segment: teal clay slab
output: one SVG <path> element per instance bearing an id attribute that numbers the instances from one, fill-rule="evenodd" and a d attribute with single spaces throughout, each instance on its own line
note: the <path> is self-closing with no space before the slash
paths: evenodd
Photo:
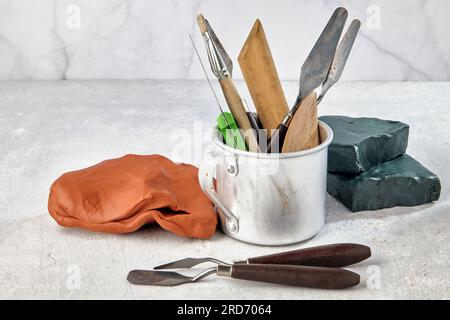
<path id="1" fill-rule="evenodd" d="M 404 123 L 396 121 L 384 120 L 376 118 L 354 118 L 343 116 L 323 116 L 319 119 L 328 124 L 334 132 L 334 139 L 329 147 L 328 156 L 328 172 L 351 173 L 355 174 L 369 170 L 372 167 L 395 158 L 400 155 L 406 152 L 408 142 L 409 126 Z"/>
<path id="2" fill-rule="evenodd" d="M 358 175 L 351 175 L 332 173 L 328 173 L 327 191 L 341 202 L 353 212 L 364 210 L 373 210 L 398 206 L 414 206 L 437 200 L 439 199 L 441 187 L 439 178 L 413 158 L 405 154 L 395 159 L 372 168 L 365 172 Z"/>

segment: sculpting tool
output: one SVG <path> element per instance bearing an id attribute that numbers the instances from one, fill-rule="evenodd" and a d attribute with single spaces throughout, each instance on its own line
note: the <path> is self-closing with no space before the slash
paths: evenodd
<path id="1" fill-rule="evenodd" d="M 261 152 L 265 153 L 267 150 L 268 143 L 267 134 L 268 130 L 262 128 L 262 125 L 259 120 L 256 113 L 251 112 L 247 104 L 245 99 L 243 99 L 242 102 L 244 106 L 248 116 L 249 120 L 257 138 L 258 144 Z"/>
<path id="2" fill-rule="evenodd" d="M 212 274 L 239 279 L 287 285 L 327 289 L 343 289 L 358 285 L 361 277 L 356 273 L 342 268 L 362 261 L 371 256 L 371 251 L 369 247 L 360 244 L 344 243 L 339 243 L 284 252 L 237 261 L 231 264 L 214 258 L 186 258 L 155 267 L 154 270 L 132 270 L 128 275 L 127 280 L 134 284 L 168 286 L 175 286 L 187 283 L 192 283 L 202 279 Z M 172 271 L 159 271 L 163 269 L 188 269 L 207 262 L 217 265 L 203 270 L 193 277 Z"/>
<path id="3" fill-rule="evenodd" d="M 215 76 L 217 77 L 220 84 L 229 108 L 239 128 L 244 131 L 244 139 L 249 151 L 254 152 L 258 152 L 259 151 L 257 139 L 254 133 L 241 99 L 237 90 L 232 80 L 232 62 L 230 58 L 208 22 L 200 13 L 197 18 L 200 29 L 204 39 L 211 68 Z"/>
<path id="4" fill-rule="evenodd" d="M 348 14 L 345 8 L 339 7 L 334 12 L 302 66 L 301 71 L 299 92 L 294 106 L 286 115 L 271 138 L 271 142 L 268 151 L 271 152 L 277 152 L 276 147 L 278 144 L 278 150 L 282 149 L 288 128 L 295 113 L 301 106 L 303 99 L 310 94 L 324 83 L 330 70 L 336 51 Z"/>
<path id="5" fill-rule="evenodd" d="M 244 45 L 239 54 L 238 61 L 256 109 L 260 120 L 264 127 L 268 132 L 269 137 L 283 119 L 284 116 L 288 113 L 289 109 L 273 59 L 263 27 L 259 19 L 257 19 L 252 28 Z"/>
<path id="6" fill-rule="evenodd" d="M 342 73 L 361 24 L 359 20 L 353 20 L 338 46 L 326 79 L 322 85 L 316 89 L 302 102 L 302 106 L 296 111 L 292 119 L 283 144 L 282 153 L 300 151 L 312 148 L 320 144 L 320 136 L 317 130 L 318 126 L 317 111 L 317 106 L 322 100 L 329 88 L 335 84 L 339 79 Z"/>
<path id="7" fill-rule="evenodd" d="M 218 128 L 225 140 L 226 144 L 240 150 L 247 150 L 243 139 L 235 121 L 231 113 L 225 112 L 223 110 L 219 100 L 208 75 L 205 67 L 197 49 L 191 35 L 189 34 L 190 39 L 195 52 L 197 56 L 210 88 L 216 101 L 221 113 L 217 120 Z"/>

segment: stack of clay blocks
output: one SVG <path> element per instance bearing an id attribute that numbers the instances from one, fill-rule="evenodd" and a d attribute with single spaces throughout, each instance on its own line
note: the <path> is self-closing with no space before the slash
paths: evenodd
<path id="1" fill-rule="evenodd" d="M 352 211 L 373 210 L 398 206 L 414 206 L 437 200 L 440 195 L 441 184 L 438 177 L 410 156 L 405 153 L 408 145 L 409 126 L 402 122 L 369 118 L 353 118 L 342 116 L 324 116 L 319 119 L 332 127 L 334 135 L 328 154 L 328 174 L 327 191 Z"/>

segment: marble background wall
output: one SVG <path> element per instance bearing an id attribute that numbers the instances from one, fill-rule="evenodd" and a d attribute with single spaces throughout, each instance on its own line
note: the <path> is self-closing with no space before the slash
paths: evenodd
<path id="1" fill-rule="evenodd" d="M 335 7 L 342 5 L 349 9 L 349 18 L 357 17 L 362 20 L 363 26 L 343 76 L 347 80 L 450 80 L 450 74 L 450 1 L 445 0 L 260 0 L 49 0 L 0 0 L 0 79 L 169 79 L 204 78 L 188 38 L 188 33 L 192 33 L 203 55 L 204 49 L 195 21 L 195 14 L 201 10 L 209 20 L 235 62 L 234 75 L 238 79 L 241 75 L 236 59 L 240 49 L 255 19 L 259 17 L 263 23 L 281 79 L 298 79 L 300 65 L 307 55 Z"/>

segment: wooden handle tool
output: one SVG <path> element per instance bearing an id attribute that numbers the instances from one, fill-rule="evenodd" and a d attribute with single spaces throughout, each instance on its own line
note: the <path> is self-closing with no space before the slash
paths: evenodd
<path id="1" fill-rule="evenodd" d="M 251 258 L 248 258 L 245 262 L 249 264 L 273 264 L 296 265 L 326 267 L 345 267 L 365 260 L 371 256 L 371 249 L 367 246 L 359 244 L 349 243 L 339 243 L 337 244 L 332 244 L 300 249 Z"/>
<path id="2" fill-rule="evenodd" d="M 231 78 L 233 65 L 230 58 L 208 22 L 201 13 L 197 17 L 197 21 L 201 32 L 204 38 L 212 70 L 220 83 L 224 95 L 229 108 L 239 128 L 243 130 L 244 139 L 249 151 L 254 152 L 259 152 L 258 142 L 249 120 L 241 98 Z"/>
<path id="3" fill-rule="evenodd" d="M 299 249 L 261 256 L 234 261 L 233 264 L 272 264 L 295 265 L 326 267 L 345 267 L 365 260 L 371 256 L 371 250 L 368 246 L 352 243 L 337 243 L 335 244 L 325 245 Z M 229 265 L 229 263 L 224 262 L 212 257 L 194 258 L 190 257 L 174 261 L 154 267 L 155 270 L 166 269 L 176 269 L 191 268 L 206 262 L 210 262 L 220 264 Z"/>
<path id="4" fill-rule="evenodd" d="M 254 152 L 258 152 L 258 142 L 252 127 L 245 109 L 241 98 L 230 76 L 219 80 L 226 101 L 231 112 L 240 129 L 243 129 L 243 135 L 247 146 L 250 151 Z"/>
<path id="5" fill-rule="evenodd" d="M 360 283 L 360 276 L 353 272 L 345 269 L 337 268 L 315 267 L 308 266 L 286 265 L 251 264 L 243 265 L 233 265 L 231 268 L 231 277 L 236 279 L 256 281 L 278 284 L 294 286 L 327 289 L 343 289 L 355 286 Z"/>
<path id="6" fill-rule="evenodd" d="M 254 281 L 277 284 L 293 286 L 326 289 L 343 289 L 355 286 L 360 283 L 360 276 L 352 271 L 340 268 L 334 268 L 292 265 L 250 264 L 244 264 L 226 265 L 218 264 L 217 267 L 213 267 L 206 269 L 194 276 L 189 276 L 173 271 L 145 270 L 134 270 L 130 271 L 127 277 L 128 281 L 134 284 L 144 285 L 175 286 L 196 282 L 212 274 L 225 277 L 229 277 L 237 279 Z"/>
<path id="7" fill-rule="evenodd" d="M 278 75 L 264 31 L 263 26 L 258 18 L 251 30 L 245 43 L 239 55 L 238 60 L 242 72 L 260 119 L 265 129 L 276 129 L 283 119 L 285 115 L 290 111 L 284 95 Z"/>
<path id="8" fill-rule="evenodd" d="M 313 91 L 310 95 L 303 99 L 300 105 L 294 115 L 291 121 L 283 144 L 282 151 L 283 153 L 300 151 L 313 148 L 319 145 L 320 141 L 318 128 L 317 107 L 317 96 Z"/>

